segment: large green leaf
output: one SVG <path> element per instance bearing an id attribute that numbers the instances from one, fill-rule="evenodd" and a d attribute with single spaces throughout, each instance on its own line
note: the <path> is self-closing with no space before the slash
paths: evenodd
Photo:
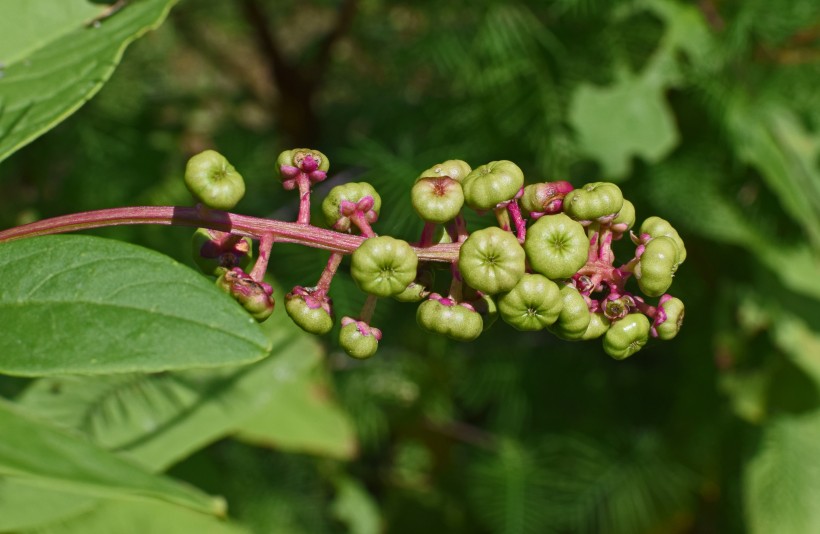
<path id="1" fill-rule="evenodd" d="M 766 427 L 759 451 L 746 467 L 745 496 L 745 508 L 749 532 L 763 534 L 806 534 L 820 532 L 820 509 L 817 505 L 820 500 L 820 464 L 817 460 L 820 449 L 820 410 L 797 417 L 786 417 L 775 420 Z"/>
<path id="2" fill-rule="evenodd" d="M 159 253 L 117 241 L 84 236 L 47 236 L 0 244 L 0 320 L 4 333 L 0 338 L 0 372 L 30 376 L 69 373 L 92 374 L 135 371 L 153 371 L 243 363 L 257 360 L 267 355 L 271 344 L 257 324 L 232 300 L 214 288 L 213 284 L 186 267 Z"/>
<path id="3" fill-rule="evenodd" d="M 335 404 L 326 398 L 306 398 L 294 393 L 294 389 L 310 394 L 305 385 L 316 387 L 316 382 L 307 380 L 321 360 L 321 349 L 312 337 L 295 327 L 285 314 L 279 313 L 270 318 L 265 326 L 273 343 L 273 356 L 257 364 L 233 369 L 175 372 L 156 375 L 124 375 L 100 377 L 51 377 L 38 380 L 20 396 L 19 402 L 29 410 L 56 423 L 82 432 L 98 444 L 127 456 L 153 471 L 162 470 L 194 451 L 241 428 L 249 428 L 248 422 L 260 419 L 264 422 L 288 418 L 291 413 L 314 420 L 283 426 L 278 435 L 288 448 L 301 448 L 336 456 L 349 456 L 355 447 L 350 424 Z M 269 428 L 263 427 L 260 431 L 264 437 Z"/>
<path id="4" fill-rule="evenodd" d="M 15 476 L 48 489 L 67 490 L 81 494 L 106 498 L 145 499 L 162 500 L 212 514 L 224 515 L 224 502 L 220 499 L 215 499 L 193 488 L 163 476 L 149 473 L 135 464 L 110 453 L 79 436 L 36 419 L 8 401 L 0 401 L 0 426 L 3 430 L 3 438 L 0 442 L 0 475 Z"/>
<path id="5" fill-rule="evenodd" d="M 50 489 L 26 484 L 20 478 L 0 478 L 0 532 L 19 532 L 71 517 L 89 511 L 95 506 L 97 499 L 89 496 Z"/>
<path id="6" fill-rule="evenodd" d="M 90 512 L 35 530 L 39 534 L 137 534 L 194 533 L 217 534 L 243 534 L 249 531 L 236 524 L 183 509 L 159 502 L 106 501 Z"/>
<path id="7" fill-rule="evenodd" d="M 142 0 L 129 2 L 121 11 L 95 25 L 86 25 L 87 21 L 103 11 L 104 5 L 83 0 L 27 0 L 23 2 L 0 2 L 0 60 L 4 65 L 0 82 L 0 161 L 64 119 L 94 95 L 110 76 L 128 44 L 163 21 L 175 0 Z"/>
<path id="8" fill-rule="evenodd" d="M 242 424 L 238 438 L 255 444 L 293 452 L 305 452 L 345 459 L 353 458 L 357 445 L 354 429 L 348 417 L 328 395 L 327 386 L 313 376 L 299 376 L 297 380 L 282 384 L 274 390 L 267 406 L 259 410 Z"/>

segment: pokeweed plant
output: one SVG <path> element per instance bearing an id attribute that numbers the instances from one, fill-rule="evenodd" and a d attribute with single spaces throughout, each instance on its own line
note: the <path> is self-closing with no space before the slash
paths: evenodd
<path id="1" fill-rule="evenodd" d="M 276 243 L 294 243 L 330 251 L 326 267 L 314 284 L 294 287 L 285 296 L 285 311 L 302 330 L 319 335 L 331 332 L 335 319 L 329 289 L 345 256 L 350 256 L 350 273 L 359 288 L 368 296 L 357 317 L 342 317 L 338 343 L 351 357 L 362 359 L 375 355 L 383 332 L 371 322 L 379 297 L 418 303 L 417 322 L 422 329 L 460 341 L 473 341 L 499 317 L 519 331 L 547 330 L 566 341 L 602 338 L 604 352 L 619 361 L 636 353 L 651 339 L 674 339 L 684 319 L 684 304 L 668 292 L 678 267 L 686 258 L 686 248 L 677 231 L 664 219 L 649 216 L 634 232 L 635 209 L 614 183 L 596 182 L 577 188 L 563 180 L 525 185 L 524 172 L 512 161 L 496 161 L 474 168 L 462 160 L 445 161 L 421 172 L 409 194 L 414 210 L 425 221 L 419 240 L 413 244 L 374 231 L 382 210 L 381 197 L 369 183 L 347 183 L 333 187 L 320 206 L 327 229 L 312 223 L 310 209 L 314 185 L 328 179 L 329 159 L 318 150 L 297 147 L 279 154 L 276 172 L 284 188 L 299 192 L 299 212 L 294 222 L 244 216 L 225 211 L 234 208 L 246 191 L 242 177 L 223 155 L 209 149 L 189 159 L 185 172 L 185 184 L 198 203 L 193 207 L 128 207 L 79 213 L 40 221 L 0 232 L 0 242 L 23 238 L 121 224 L 159 224 L 197 226 L 191 242 L 195 264 L 257 321 L 265 321 L 275 310 L 273 287 L 263 280 Z M 469 232 L 463 213 L 464 206 L 492 215 L 494 224 Z M 612 243 L 627 236 L 635 248 L 626 261 L 617 262 Z M 435 272 L 449 270 L 449 283 L 435 284 Z"/>

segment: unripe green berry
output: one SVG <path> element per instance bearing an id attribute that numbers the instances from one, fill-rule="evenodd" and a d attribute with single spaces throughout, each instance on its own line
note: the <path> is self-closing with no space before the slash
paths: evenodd
<path id="1" fill-rule="evenodd" d="M 590 221 L 617 214 L 622 208 L 624 200 L 620 189 L 617 185 L 607 182 L 594 182 L 574 190 L 567 194 L 564 198 L 563 207 L 566 214 L 576 220 Z"/>
<path id="2" fill-rule="evenodd" d="M 610 321 L 603 313 L 597 312 L 590 314 L 590 322 L 585 332 L 580 339 L 583 340 L 587 340 L 596 339 L 604 335 L 611 325 Z"/>
<path id="3" fill-rule="evenodd" d="M 353 252 L 351 260 L 351 274 L 360 289 L 368 293 L 382 297 L 388 297 L 402 293 L 415 278 L 417 273 L 418 259 L 413 249 L 407 242 L 387 236 L 380 236 L 367 239 Z"/>
<path id="4" fill-rule="evenodd" d="M 650 329 L 650 324 L 647 318 L 643 314 L 637 313 L 633 313 L 617 321 L 613 322 L 604 336 L 603 347 L 606 353 L 615 359 L 622 360 L 630 356 L 641 349 L 648 341 Z"/>
<path id="5" fill-rule="evenodd" d="M 677 268 L 676 258 L 678 250 L 672 238 L 662 236 L 653 239 L 647 244 L 634 271 L 635 277 L 642 292 L 648 296 L 659 296 L 666 292 L 672 283 L 674 273 Z"/>
<path id="6" fill-rule="evenodd" d="M 674 338 L 677 334 L 681 327 L 683 322 L 685 309 L 683 303 L 679 298 L 671 297 L 666 300 L 663 300 L 659 307 L 662 308 L 667 318 L 661 323 L 656 325 L 656 329 L 659 339 L 664 340 L 669 340 Z"/>
<path id="7" fill-rule="evenodd" d="M 216 286 L 232 297 L 238 302 L 249 312 L 251 316 L 259 322 L 265 321 L 272 313 L 274 309 L 274 303 L 271 286 L 262 282 L 257 282 L 239 268 L 234 268 L 230 270 L 224 270 L 216 281 Z"/>
<path id="8" fill-rule="evenodd" d="M 567 285 L 561 288 L 562 308 L 557 320 L 554 324 L 548 327 L 549 330 L 560 338 L 568 340 L 579 340 L 584 336 L 591 321 L 591 314 L 584 298 L 574 287 Z"/>
<path id="9" fill-rule="evenodd" d="M 476 339 L 483 330 L 483 321 L 481 315 L 472 308 L 435 294 L 422 303 L 417 310 L 416 318 L 419 325 L 426 330 L 449 337 L 455 340 L 464 342 Z"/>
<path id="10" fill-rule="evenodd" d="M 588 256 L 589 242 L 583 227 L 580 223 L 571 219 L 566 215 L 561 213 L 541 217 L 528 229 L 524 246 L 529 263 L 534 270 L 553 280 L 569 278 L 585 265 Z"/>
<path id="11" fill-rule="evenodd" d="M 450 177 L 434 178 L 427 177 L 418 179 L 411 191 L 411 199 L 413 208 L 424 221 L 442 224 L 454 219 L 460 212 L 464 202 L 464 195 L 460 183 Z"/>
<path id="12" fill-rule="evenodd" d="M 525 268 L 525 253 L 518 241 L 513 234 L 496 227 L 489 227 L 472 233 L 460 248 L 458 266 L 464 280 L 472 287 L 486 294 L 495 294 L 511 290 L 524 274 Z"/>
<path id="13" fill-rule="evenodd" d="M 647 234 L 652 238 L 664 236 L 671 238 L 674 242 L 677 248 L 676 264 L 680 264 L 684 262 L 687 254 L 684 243 L 680 236 L 673 226 L 666 220 L 656 216 L 653 216 L 646 219 L 640 227 L 640 234 Z"/>
<path id="14" fill-rule="evenodd" d="M 333 328 L 332 310 L 329 299 L 323 295 L 315 295 L 315 289 L 298 286 L 285 296 L 285 309 L 290 318 L 301 328 L 307 332 L 317 335 L 326 334 Z"/>
<path id="15" fill-rule="evenodd" d="M 282 167 L 293 167 L 302 170 L 306 156 L 311 156 L 315 162 L 316 170 L 327 172 L 329 169 L 329 160 L 322 152 L 313 149 L 299 148 L 287 150 L 280 153 L 277 159 L 277 168 L 281 171 Z M 287 178 L 287 175 L 283 175 L 283 178 Z"/>
<path id="16" fill-rule="evenodd" d="M 346 232 L 350 230 L 352 222 L 350 218 L 356 211 L 360 211 L 364 216 L 366 221 L 371 224 L 377 221 L 381 205 L 381 198 L 372 185 L 366 182 L 351 182 L 333 187 L 322 203 L 322 211 L 328 225 L 338 231 Z"/>
<path id="17" fill-rule="evenodd" d="M 563 304 L 561 294 L 557 284 L 540 274 L 525 274 L 512 290 L 498 297 L 498 309 L 503 320 L 518 330 L 527 331 L 539 331 L 557 320 Z"/>
<path id="18" fill-rule="evenodd" d="M 613 230 L 623 233 L 629 231 L 634 225 L 636 218 L 636 214 L 634 206 L 629 200 L 624 199 L 622 208 L 621 209 L 611 223 Z"/>
<path id="19" fill-rule="evenodd" d="M 403 302 L 419 302 L 425 299 L 429 294 L 435 279 L 435 274 L 432 268 L 429 264 L 425 264 L 419 267 L 415 280 L 409 284 L 405 290 L 400 293 L 393 296 L 394 299 Z"/>
<path id="20" fill-rule="evenodd" d="M 206 150 L 188 159 L 184 179 L 187 188 L 196 199 L 204 205 L 210 208 L 222 210 L 230 210 L 241 200 L 245 192 L 245 185 L 242 177 L 223 155 L 213 150 Z"/>
<path id="21" fill-rule="evenodd" d="M 462 182 L 466 204 L 477 210 L 486 210 L 494 208 L 500 203 L 507 201 L 515 197 L 524 184 L 524 176 L 522 171 L 514 162 L 503 160 L 488 163 L 473 170 Z"/>
<path id="22" fill-rule="evenodd" d="M 448 160 L 444 162 L 437 164 L 422 172 L 417 179 L 417 181 L 427 177 L 436 177 L 434 178 L 448 177 L 459 182 L 461 182 L 472 170 L 469 164 L 461 160 Z"/>
<path id="23" fill-rule="evenodd" d="M 379 341 L 381 337 L 381 331 L 362 322 L 353 320 L 345 316 L 342 321 L 343 326 L 340 330 L 339 341 L 340 345 L 349 356 L 359 359 L 366 359 L 372 357 L 377 351 Z"/>

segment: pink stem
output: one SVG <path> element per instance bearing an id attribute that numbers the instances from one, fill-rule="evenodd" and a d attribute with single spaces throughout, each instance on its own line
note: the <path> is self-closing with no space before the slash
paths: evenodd
<path id="1" fill-rule="evenodd" d="M 353 253 L 365 238 L 361 236 L 342 233 L 313 226 L 254 217 L 213 210 L 204 215 L 193 207 L 156 206 L 103 209 L 56 217 L 0 231 L 0 243 L 28 237 L 63 233 L 110 226 L 148 224 L 201 227 L 257 238 L 271 233 L 277 242 L 298 244 L 345 254 Z M 424 248 L 413 247 L 420 260 L 450 263 L 458 258 L 460 243 L 447 243 Z"/>
<path id="2" fill-rule="evenodd" d="M 326 295 L 328 291 L 333 278 L 342 260 L 343 255 L 334 251 L 329 258 L 326 266 L 317 284 L 316 289 Z"/>
<path id="3" fill-rule="evenodd" d="M 349 217 L 350 221 L 358 227 L 362 235 L 368 238 L 374 237 L 377 235 L 373 230 L 371 226 L 362 212 L 357 210 Z"/>
<path id="4" fill-rule="evenodd" d="M 418 245 L 421 247 L 427 247 L 432 245 L 436 227 L 435 223 L 425 222 L 422 231 Z"/>
<path id="5" fill-rule="evenodd" d="M 310 207 L 311 185 L 309 177 L 306 173 L 302 172 L 299 175 L 297 179 L 300 197 L 300 204 L 297 223 L 306 225 L 310 223 Z"/>
<path id="6" fill-rule="evenodd" d="M 368 294 L 367 298 L 362 308 L 359 318 L 361 321 L 370 324 L 371 320 L 376 307 L 377 301 L 377 297 L 371 294 Z"/>
<path id="7" fill-rule="evenodd" d="M 258 258 L 249 276 L 255 281 L 260 283 L 263 279 L 269 262 L 271 249 L 275 240 L 274 235 L 269 233 L 261 236 L 258 249 Z"/>
<path id="8" fill-rule="evenodd" d="M 526 222 L 523 217 L 519 206 L 516 199 L 512 199 L 507 206 L 507 209 L 512 219 L 516 229 L 516 234 L 520 243 L 524 243 L 526 236 Z"/>

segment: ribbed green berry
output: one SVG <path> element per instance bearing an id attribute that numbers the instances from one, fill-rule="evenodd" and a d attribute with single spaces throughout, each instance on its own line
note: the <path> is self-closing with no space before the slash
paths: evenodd
<path id="1" fill-rule="evenodd" d="M 564 198 L 563 207 L 565 213 L 576 220 L 593 220 L 616 214 L 622 209 L 624 199 L 621 190 L 617 185 L 607 182 L 594 182 L 569 192 Z"/>
<path id="2" fill-rule="evenodd" d="M 563 199 L 567 193 L 573 190 L 572 186 L 569 182 L 561 180 L 562 181 L 539 183 L 527 185 L 524 190 L 523 194 L 519 200 L 520 205 L 523 210 L 531 214 L 549 214 L 561 212 L 563 204 Z"/>
<path id="3" fill-rule="evenodd" d="M 472 170 L 469 164 L 461 160 L 447 160 L 447 161 L 437 164 L 422 172 L 417 179 L 417 181 L 427 177 L 448 177 L 459 182 L 461 182 Z"/>
<path id="4" fill-rule="evenodd" d="M 524 246 L 527 258 L 533 270 L 553 280 L 569 278 L 585 265 L 588 257 L 589 242 L 583 227 L 579 222 L 570 219 L 567 215 L 561 213 L 541 217 L 528 229 Z"/>
<path id="5" fill-rule="evenodd" d="M 440 224 L 445 223 L 453 219 L 459 214 L 464 203 L 464 195 L 460 183 L 448 177 L 436 178 L 427 177 L 419 179 L 414 185 L 411 191 L 411 199 L 412 205 L 417 214 L 425 221 Z"/>
<path id="6" fill-rule="evenodd" d="M 472 233 L 460 248 L 458 266 L 464 280 L 472 287 L 486 294 L 495 294 L 511 290 L 524 274 L 525 270 L 525 253 L 515 236 L 511 233 L 496 227 L 489 227 Z"/>
<path id="7" fill-rule="evenodd" d="M 580 339 L 583 340 L 587 340 L 596 339 L 604 335 L 611 325 L 610 321 L 603 313 L 597 312 L 590 314 L 590 322 L 585 332 Z"/>
<path id="8" fill-rule="evenodd" d="M 369 224 L 377 221 L 381 205 L 381 198 L 372 185 L 366 182 L 349 182 L 338 186 L 333 187 L 322 203 L 322 211 L 328 225 L 337 230 L 345 232 L 351 228 L 351 222 L 350 217 L 359 206 L 363 206 L 368 209 L 361 210 Z M 368 198 L 372 198 L 372 205 L 368 202 L 361 202 Z"/>
<path id="9" fill-rule="evenodd" d="M 375 334 L 366 326 L 362 327 L 362 323 L 353 321 L 345 325 L 340 329 L 339 340 L 340 345 L 349 356 L 359 359 L 366 359 L 372 357 L 377 352 L 379 340 Z M 366 332 L 361 332 L 363 328 Z"/>
<path id="10" fill-rule="evenodd" d="M 554 323 L 560 314 L 563 305 L 560 291 L 556 283 L 539 274 L 525 274 L 512 290 L 498 297 L 498 309 L 503 320 L 518 330 L 527 331 L 538 331 Z"/>
<path id="11" fill-rule="evenodd" d="M 285 302 L 285 308 L 287 313 L 294 322 L 297 325 L 305 331 L 317 335 L 322 335 L 330 332 L 333 326 L 333 319 L 330 313 L 323 307 L 317 303 L 312 307 L 305 299 L 302 295 L 294 294 L 293 292 L 286 295 Z"/>
<path id="12" fill-rule="evenodd" d="M 591 314 L 584 298 L 574 287 L 567 285 L 561 288 L 562 308 L 557 320 L 554 324 L 547 328 L 557 336 L 567 340 L 578 340 L 582 338 L 586 332 L 591 320 Z"/>
<path id="13" fill-rule="evenodd" d="M 629 200 L 624 199 L 622 207 L 617 216 L 612 220 L 611 224 L 613 228 L 620 232 L 627 232 L 633 227 L 636 219 L 636 214 L 634 206 Z"/>
<path id="14" fill-rule="evenodd" d="M 245 192 L 245 185 L 242 177 L 223 155 L 213 150 L 206 150 L 188 159 L 184 177 L 185 185 L 194 197 L 201 203 L 210 208 L 222 210 L 230 210 L 241 200 Z"/>
<path id="15" fill-rule="evenodd" d="M 652 239 L 646 246 L 635 269 L 634 273 L 642 292 L 648 296 L 659 296 L 666 292 L 672 283 L 674 273 L 677 268 L 677 248 L 672 238 L 661 236 Z"/>
<path id="16" fill-rule="evenodd" d="M 677 257 L 676 262 L 678 265 L 684 262 L 687 254 L 685 246 L 683 241 L 673 226 L 667 220 L 653 216 L 646 219 L 640 227 L 640 234 L 647 234 L 653 238 L 664 236 L 671 238 L 674 241 L 677 248 Z"/>
<path id="17" fill-rule="evenodd" d="M 423 328 L 428 331 L 446 336 L 458 341 L 471 341 L 477 338 L 483 330 L 483 321 L 481 316 L 478 312 L 447 299 L 429 298 L 418 307 L 416 316 L 418 324 Z"/>
<path id="18" fill-rule="evenodd" d="M 419 302 L 425 299 L 429 294 L 435 279 L 435 274 L 433 268 L 428 264 L 419 267 L 415 280 L 409 284 L 405 290 L 400 293 L 393 296 L 394 299 L 403 302 Z"/>
<path id="19" fill-rule="evenodd" d="M 280 169 L 284 166 L 300 168 L 306 156 L 311 155 L 318 165 L 316 169 L 325 172 L 329 170 L 329 160 L 322 152 L 313 149 L 299 148 L 287 150 L 280 153 L 277 159 L 277 168 Z"/>
<path id="20" fill-rule="evenodd" d="M 477 210 L 486 210 L 494 208 L 498 204 L 514 198 L 524 184 L 524 176 L 522 171 L 514 162 L 504 160 L 487 163 L 473 170 L 462 182 L 466 204 Z"/>
<path id="21" fill-rule="evenodd" d="M 638 313 L 633 313 L 617 321 L 613 322 L 604 335 L 603 343 L 603 347 L 606 353 L 615 359 L 622 360 L 630 356 L 641 349 L 648 341 L 650 329 L 650 323 L 645 315 Z"/>
<path id="22" fill-rule="evenodd" d="M 685 309 L 682 301 L 674 296 L 662 302 L 660 306 L 664 311 L 666 315 L 666 320 L 658 325 L 656 327 L 659 339 L 664 340 L 669 340 L 674 338 L 677 334 L 681 327 L 683 322 Z"/>
<path id="23" fill-rule="evenodd" d="M 381 297 L 388 297 L 402 293 L 415 278 L 417 273 L 418 258 L 411 246 L 407 242 L 387 236 L 380 236 L 367 239 L 352 253 L 351 264 L 351 274 L 354 280 L 363 291 Z"/>

